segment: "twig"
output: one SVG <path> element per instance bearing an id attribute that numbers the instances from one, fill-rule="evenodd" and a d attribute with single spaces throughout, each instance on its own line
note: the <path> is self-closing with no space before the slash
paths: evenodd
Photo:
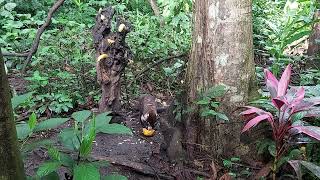
<path id="1" fill-rule="evenodd" d="M 53 15 L 54 12 L 63 4 L 65 0 L 58 0 L 50 9 L 48 13 L 47 19 L 45 23 L 39 28 L 37 32 L 36 37 L 33 42 L 33 44 L 27 56 L 27 58 L 23 66 L 22 73 L 24 73 L 26 69 L 27 66 L 31 60 L 31 59 L 34 53 L 35 54 L 38 48 L 39 44 L 40 38 L 45 29 L 50 25 L 51 19 Z M 17 54 L 22 54 L 20 53 L 14 53 Z"/>

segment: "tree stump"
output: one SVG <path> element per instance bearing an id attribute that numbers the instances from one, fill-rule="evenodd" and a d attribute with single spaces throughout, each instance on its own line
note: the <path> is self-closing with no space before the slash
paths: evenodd
<path id="1" fill-rule="evenodd" d="M 112 7 L 107 7 L 106 9 L 100 10 L 96 17 L 96 21 L 95 26 L 93 30 L 94 46 L 96 51 L 96 62 L 97 80 L 102 90 L 102 96 L 99 103 L 99 111 L 102 112 L 108 111 L 112 111 L 116 112 L 120 110 L 121 106 L 120 100 L 121 88 L 121 84 L 120 80 L 123 72 L 127 63 L 132 56 L 131 52 L 128 46 L 125 42 L 126 35 L 130 32 L 131 28 L 130 23 L 119 17 L 116 17 L 116 27 L 112 30 L 112 22 L 115 12 Z"/>

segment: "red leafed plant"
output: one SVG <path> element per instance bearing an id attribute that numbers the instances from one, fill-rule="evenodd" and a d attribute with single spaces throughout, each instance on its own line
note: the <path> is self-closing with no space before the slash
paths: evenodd
<path id="1" fill-rule="evenodd" d="M 305 98 L 305 91 L 303 87 L 297 88 L 292 88 L 288 89 L 291 73 L 291 65 L 288 65 L 282 75 L 280 80 L 278 81 L 274 75 L 267 69 L 264 70 L 266 85 L 269 92 L 270 92 L 272 105 L 277 109 L 277 113 L 273 114 L 264 110 L 250 106 L 245 106 L 247 109 L 240 114 L 250 119 L 242 130 L 242 133 L 257 125 L 259 123 L 266 120 L 271 125 L 276 148 L 276 154 L 272 168 L 273 174 L 273 178 L 275 178 L 275 174 L 279 167 L 276 167 L 278 161 L 284 153 L 286 153 L 290 145 L 288 139 L 292 138 L 296 135 L 302 133 L 318 140 L 320 140 L 320 127 L 312 126 L 304 126 L 301 120 L 304 117 L 313 117 L 320 116 L 320 108 L 314 105 L 320 104 L 319 98 Z M 298 121 L 296 117 L 299 113 L 300 117 Z"/>

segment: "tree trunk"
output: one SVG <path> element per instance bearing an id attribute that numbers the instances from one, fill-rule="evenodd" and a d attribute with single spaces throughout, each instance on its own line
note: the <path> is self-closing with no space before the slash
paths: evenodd
<path id="1" fill-rule="evenodd" d="M 19 180 L 25 179 L 24 169 L 19 150 L 18 149 L 18 143 L 16 130 L 13 116 L 13 112 L 11 103 L 10 90 L 8 81 L 7 76 L 5 71 L 4 62 L 1 51 L 0 49 L 0 164 L 1 162 L 0 171 L 0 180 L 8 180 L 12 179 Z"/>
<path id="2" fill-rule="evenodd" d="M 112 32 L 112 19 L 115 13 L 113 7 L 109 7 L 100 11 L 96 17 L 96 22 L 95 26 L 93 30 L 94 44 L 96 50 L 96 54 L 97 64 L 96 62 L 97 78 L 98 82 L 101 86 L 102 90 L 102 96 L 99 103 L 99 112 L 112 111 L 119 111 L 121 107 L 120 101 L 121 89 L 121 83 L 120 85 L 121 76 L 129 59 L 131 58 L 131 53 L 128 46 L 125 42 L 126 35 L 131 29 L 131 25 L 122 18 L 116 18 L 117 22 L 116 29 L 118 31 Z"/>
<path id="3" fill-rule="evenodd" d="M 189 142 L 187 148 L 188 153 L 191 158 L 194 150 L 193 144 L 204 144 L 210 152 L 217 156 L 225 155 L 229 156 L 246 154 L 248 148 L 240 143 L 240 135 L 242 124 L 237 111 L 235 112 L 237 108 L 246 104 L 250 97 L 251 90 L 256 89 L 251 86 L 255 80 L 255 68 L 253 58 L 253 41 L 251 0 L 203 0 L 195 2 L 193 41 L 191 58 L 188 64 L 187 75 L 186 80 L 188 97 L 187 104 L 191 107 L 198 94 L 198 89 L 205 90 L 216 85 L 223 85 L 227 87 L 227 92 L 224 97 L 218 100 L 221 102 L 219 110 L 229 116 L 230 122 L 222 123 L 218 123 L 214 120 L 203 119 L 199 117 L 199 113 L 194 112 L 188 115 L 186 119 L 186 132 L 185 137 Z"/>
<path id="4" fill-rule="evenodd" d="M 316 23 L 315 23 L 313 27 L 313 31 L 310 37 L 309 38 L 309 44 L 308 48 L 307 53 L 309 56 L 314 56 L 319 55 L 320 51 L 320 43 L 319 45 L 320 37 L 320 23 L 318 22 Z M 314 20 L 319 20 L 320 18 L 320 11 L 319 9 L 315 12 L 314 16 Z"/>
<path id="5" fill-rule="evenodd" d="M 156 0 L 149 0 L 150 5 L 155 15 L 156 16 L 160 19 L 159 20 L 161 27 L 164 25 L 164 21 L 160 14 L 160 11 L 157 5 Z"/>

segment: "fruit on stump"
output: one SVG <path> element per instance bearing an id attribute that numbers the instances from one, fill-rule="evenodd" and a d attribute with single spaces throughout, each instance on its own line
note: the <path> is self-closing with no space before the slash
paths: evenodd
<path id="1" fill-rule="evenodd" d="M 149 129 L 143 128 L 143 135 L 149 137 L 154 135 L 155 134 L 155 130 L 153 129 Z"/>

